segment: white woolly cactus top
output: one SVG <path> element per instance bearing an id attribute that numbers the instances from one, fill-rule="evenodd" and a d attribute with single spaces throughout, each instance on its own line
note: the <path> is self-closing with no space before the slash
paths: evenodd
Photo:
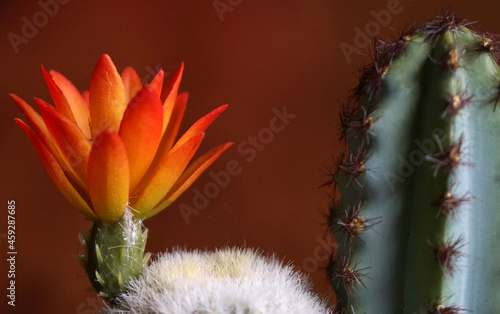
<path id="1" fill-rule="evenodd" d="M 149 266 L 144 269 L 144 273 L 139 279 L 133 280 L 129 286 L 129 291 L 118 298 L 119 305 L 113 308 L 106 308 L 103 313 L 195 313 L 199 314 L 210 313 L 271 313 L 282 314 L 298 313 L 302 314 L 313 313 L 333 313 L 310 289 L 310 284 L 307 278 L 273 257 L 263 257 L 253 250 L 249 249 L 227 248 L 211 252 L 177 250 L 162 255 Z"/>

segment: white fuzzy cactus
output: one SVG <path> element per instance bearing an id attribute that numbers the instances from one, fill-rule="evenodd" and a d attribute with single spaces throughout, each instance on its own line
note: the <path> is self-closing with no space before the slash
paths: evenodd
<path id="1" fill-rule="evenodd" d="M 293 270 L 290 265 L 285 265 L 274 257 L 262 257 L 256 251 L 249 249 L 228 248 L 210 252 L 176 250 L 162 255 L 149 266 L 145 268 L 142 276 L 130 282 L 128 292 L 119 296 L 117 306 L 104 309 L 104 313 L 228 313 L 271 313 L 276 314 L 305 313 L 331 313 L 326 304 L 311 291 L 308 279 L 303 275 Z"/>

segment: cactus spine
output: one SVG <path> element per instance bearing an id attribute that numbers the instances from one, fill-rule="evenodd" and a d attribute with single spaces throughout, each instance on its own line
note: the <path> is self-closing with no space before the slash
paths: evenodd
<path id="1" fill-rule="evenodd" d="M 495 36 L 481 35 L 467 28 L 468 22 L 445 12 L 434 21 L 424 26 L 407 29 L 393 42 L 377 42 L 374 48 L 373 62 L 362 70 L 359 82 L 340 115 L 341 139 L 347 143 L 349 154 L 338 158 L 330 181 L 340 189 L 341 200 L 332 202 L 329 227 L 339 241 L 339 249 L 327 269 L 338 299 L 337 308 L 338 313 L 463 313 L 468 310 L 477 313 L 500 313 L 500 110 L 495 110 L 500 98 L 500 68 L 497 62 L 500 54 L 500 44 Z"/>
<path id="2" fill-rule="evenodd" d="M 144 254 L 147 238 L 147 229 L 142 230 L 142 220 L 134 220 L 130 211 L 127 210 L 120 220 L 110 225 L 100 221 L 95 222 L 90 232 L 84 232 L 80 233 L 80 238 L 85 250 L 86 254 L 80 256 L 80 260 L 87 273 L 92 284 L 99 295 L 111 304 L 114 304 L 118 295 L 126 292 L 126 288 L 131 279 L 137 278 L 142 272 L 150 257 L 150 253 Z"/>

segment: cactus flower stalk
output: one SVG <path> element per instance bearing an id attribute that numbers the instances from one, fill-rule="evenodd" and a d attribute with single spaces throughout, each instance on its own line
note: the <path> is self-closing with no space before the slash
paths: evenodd
<path id="1" fill-rule="evenodd" d="M 47 72 L 42 65 L 42 72 L 55 106 L 35 97 L 40 114 L 14 93 L 10 95 L 26 117 L 28 123 L 15 119 L 31 141 L 45 169 L 55 186 L 68 201 L 87 218 L 94 222 L 93 230 L 80 236 L 86 247 L 86 257 L 82 259 L 93 285 L 102 296 L 110 302 L 129 280 L 138 276 L 147 260 L 144 251 L 146 236 L 142 221 L 151 217 L 167 207 L 194 182 L 199 175 L 233 143 L 227 143 L 216 147 L 190 163 L 203 139 L 206 128 L 226 109 L 227 105 L 219 107 L 200 119 L 176 140 L 188 97 L 187 93 L 177 94 L 183 71 L 183 64 L 164 82 L 164 71 L 160 70 L 148 85 L 143 85 L 134 69 L 127 67 L 120 76 L 109 55 L 102 55 L 94 68 L 89 90 L 82 93 L 63 75 L 55 71 Z"/>
<path id="2" fill-rule="evenodd" d="M 470 22 L 445 12 L 427 25 L 405 29 L 395 41 L 376 41 L 373 51 L 372 63 L 362 69 L 359 82 L 340 115 L 340 138 L 347 143 L 348 155 L 340 156 L 331 174 L 331 182 L 340 189 L 341 199 L 332 201 L 329 227 L 338 240 L 340 246 L 327 270 L 338 298 L 337 309 L 338 313 L 467 313 L 500 313 L 500 161 L 498 150 L 500 139 L 500 111 L 497 107 L 500 99 L 499 37 L 486 33 L 479 34 L 469 28 Z"/>

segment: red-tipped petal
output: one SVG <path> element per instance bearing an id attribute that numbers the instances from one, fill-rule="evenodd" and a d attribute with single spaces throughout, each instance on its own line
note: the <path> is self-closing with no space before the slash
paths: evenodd
<path id="1" fill-rule="evenodd" d="M 198 134 L 182 146 L 166 155 L 161 161 L 150 182 L 145 182 L 147 184 L 142 193 L 132 207 L 139 212 L 138 216 L 140 219 L 142 214 L 148 212 L 156 206 L 165 196 L 181 175 L 202 141 L 204 134 Z"/>
<path id="2" fill-rule="evenodd" d="M 188 93 L 182 93 L 178 95 L 175 103 L 170 110 L 170 116 L 168 120 L 167 120 L 169 124 L 166 130 L 163 134 L 160 146 L 157 153 L 160 157 L 167 153 L 172 147 L 177 136 L 185 111 L 188 98 Z M 162 121 L 165 123 L 165 119 Z M 165 126 L 162 127 L 165 128 Z"/>
<path id="3" fill-rule="evenodd" d="M 73 206 L 89 219 L 96 220 L 97 217 L 86 202 L 73 186 L 65 175 L 58 163 L 47 148 L 33 132 L 29 128 L 21 119 L 15 119 L 16 123 L 22 128 L 29 138 L 33 145 L 47 173 L 54 184 L 59 191 L 70 203 Z"/>
<path id="4" fill-rule="evenodd" d="M 88 174 L 88 179 L 89 193 L 93 206 L 95 212 L 99 219 L 107 223 L 112 223 L 118 220 L 123 214 L 127 206 L 129 193 L 129 168 L 127 155 L 125 147 L 117 133 L 110 129 L 103 131 L 95 140 L 89 157 Z"/>
<path id="5" fill-rule="evenodd" d="M 127 105 L 125 89 L 121 78 L 117 71 L 115 66 L 109 56 L 105 54 L 101 56 L 93 71 L 92 78 L 90 84 L 90 107 L 91 127 L 93 138 L 95 138 L 104 130 L 110 128 L 117 132 L 122 118 Z"/>
<path id="6" fill-rule="evenodd" d="M 71 107 L 67 99 L 60 88 L 59 88 L 54 80 L 51 76 L 45 69 L 42 64 L 41 68 L 44 78 L 52 98 L 55 106 L 59 112 L 72 122 L 76 123 Z"/>
<path id="7" fill-rule="evenodd" d="M 22 99 L 14 94 L 10 94 L 11 98 L 15 101 L 17 105 L 26 117 L 30 125 L 34 130 L 37 135 L 42 139 L 44 145 L 48 147 L 54 145 L 49 132 L 41 116 L 30 106 Z"/>
<path id="8" fill-rule="evenodd" d="M 134 190 L 148 169 L 155 156 L 161 137 L 162 125 L 163 121 L 162 116 L 163 111 L 161 103 L 155 92 L 150 86 L 146 85 L 130 102 L 125 113 L 120 127 L 119 134 L 125 146 L 129 160 L 130 170 L 130 192 Z"/>
<path id="9" fill-rule="evenodd" d="M 168 79 L 162 91 L 162 95 L 161 100 L 165 99 L 163 104 L 164 110 L 164 116 L 163 133 L 165 132 L 166 128 L 170 123 L 169 121 L 173 115 L 172 112 L 176 105 L 176 101 L 179 87 L 182 77 L 184 66 L 183 62 L 176 70 Z"/>
<path id="10" fill-rule="evenodd" d="M 203 172 L 226 150 L 234 144 L 230 142 L 216 147 L 206 153 L 190 164 L 164 198 L 152 211 L 148 212 L 144 218 L 145 219 L 153 216 L 164 209 L 177 199 L 182 193 L 186 191 Z"/>
<path id="11" fill-rule="evenodd" d="M 70 179 L 74 182 L 78 182 L 77 178 L 73 171 L 69 169 L 64 160 L 59 153 L 54 143 L 45 123 L 40 115 L 30 106 L 23 100 L 17 96 L 13 94 L 10 95 L 14 100 L 27 119 L 30 126 L 33 130 L 35 134 L 39 137 L 42 142 L 59 164 L 62 169 Z"/>
<path id="12" fill-rule="evenodd" d="M 126 103 L 128 104 L 142 88 L 142 83 L 138 75 L 134 69 L 130 67 L 126 67 L 121 76 L 125 90 L 126 96 Z"/>
<path id="13" fill-rule="evenodd" d="M 89 139 L 91 138 L 90 125 L 89 119 L 90 119 L 89 107 L 87 103 L 75 86 L 65 77 L 61 74 L 51 69 L 50 73 L 53 79 L 57 85 L 61 90 L 68 102 L 77 125 L 81 130 L 85 136 Z"/>
<path id="14" fill-rule="evenodd" d="M 155 91 L 158 98 L 159 100 L 161 95 L 164 79 L 164 73 L 163 69 L 160 69 L 156 76 L 153 79 L 150 84 L 150 85 L 154 90 Z"/>
<path id="15" fill-rule="evenodd" d="M 172 147 L 183 117 L 185 110 L 188 94 L 184 93 L 178 96 L 174 109 L 172 111 L 172 118 L 170 119 L 170 123 L 167 129 L 167 132 L 164 133 L 157 150 L 156 155 L 152 162 L 150 167 L 143 179 L 146 183 L 150 181 L 161 160 L 169 153 Z"/>
<path id="16" fill-rule="evenodd" d="M 77 181 L 81 188 L 87 191 L 87 167 L 88 157 L 90 150 L 90 144 L 77 126 L 66 118 L 54 108 L 52 107 L 41 99 L 34 99 L 37 105 L 59 153 L 70 170 L 76 175 Z"/>
<path id="17" fill-rule="evenodd" d="M 185 143 L 191 138 L 196 135 L 205 131 L 210 125 L 222 112 L 226 110 L 227 106 L 228 105 L 224 105 L 217 108 L 200 119 L 191 126 L 180 138 L 175 145 L 173 149 L 177 148 Z"/>

